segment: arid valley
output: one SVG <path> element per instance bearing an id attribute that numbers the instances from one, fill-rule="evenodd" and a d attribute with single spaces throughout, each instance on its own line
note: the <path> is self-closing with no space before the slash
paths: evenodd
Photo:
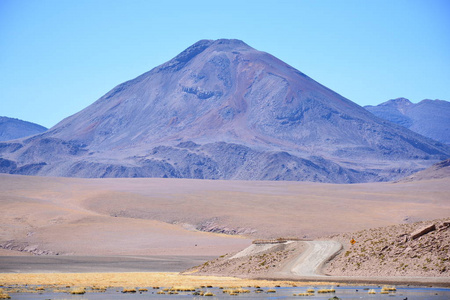
<path id="1" fill-rule="evenodd" d="M 238 250 L 250 244 L 252 239 L 267 239 L 290 236 L 308 239 L 378 227 L 446 217 L 450 215 L 450 190 L 448 178 L 398 183 L 375 183 L 348 185 L 288 182 L 242 181 L 220 181 L 177 179 L 79 179 L 1 175 L 1 245 L 3 253 L 19 253 L 75 255 L 221 255 Z"/>
<path id="2" fill-rule="evenodd" d="M 423 1 L 223 1 L 48 1 L 5 1 L 1 2 L 0 117 L 0 299 L 26 300 L 195 299 L 205 296 L 214 299 L 275 299 L 356 300 L 449 300 L 450 296 L 450 110 L 448 82 L 449 59 L 448 27 L 448 3 Z"/>
<path id="3" fill-rule="evenodd" d="M 450 221 L 450 191 L 449 178 L 441 175 L 433 179 L 417 176 L 400 182 L 354 184 L 350 185 L 296 182 L 236 181 L 177 179 L 85 179 L 0 175 L 1 203 L 0 267 L 5 273 L 0 274 L 2 286 L 22 286 L 25 282 L 33 286 L 115 286 L 144 286 L 150 282 L 165 286 L 193 286 L 197 285 L 236 286 L 258 285 L 287 287 L 339 283 L 405 284 L 449 286 L 449 260 L 443 260 L 439 270 L 430 266 L 429 272 L 418 272 L 414 264 L 397 274 L 394 263 L 381 264 L 356 260 L 342 273 L 343 262 L 351 251 L 353 260 L 363 255 L 357 251 L 380 251 L 381 247 L 372 246 L 384 242 L 395 243 L 400 233 L 410 234 L 418 228 L 434 222 L 438 225 Z M 313 267 L 311 273 L 303 272 L 305 264 L 297 266 L 300 272 L 294 272 L 296 262 L 309 251 L 316 251 L 306 241 L 335 241 L 339 246 L 331 256 L 320 257 L 318 265 Z M 450 229 L 428 234 L 436 244 L 436 238 L 440 239 L 447 258 Z M 281 237 L 299 239 L 299 241 L 263 245 L 251 244 L 255 239 L 273 240 Z M 432 261 L 442 261 L 438 252 Z M 355 245 L 349 244 L 352 237 L 357 240 Z M 426 264 L 426 254 L 419 262 Z M 429 242 L 422 237 L 421 244 Z M 176 274 L 184 270 L 184 275 Z"/>

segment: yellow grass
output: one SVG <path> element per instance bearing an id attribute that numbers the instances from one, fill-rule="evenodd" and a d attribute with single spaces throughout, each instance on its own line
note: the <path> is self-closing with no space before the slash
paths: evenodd
<path id="1" fill-rule="evenodd" d="M 231 277 L 202 276 L 180 275 L 179 273 L 161 272 L 149 272 L 147 273 L 27 273 L 4 273 L 0 274 L 0 285 L 6 286 L 9 285 L 30 285 L 47 286 L 51 285 L 61 287 L 71 286 L 74 287 L 87 287 L 98 286 L 121 287 L 137 286 L 144 287 L 158 286 L 167 287 L 186 287 L 209 286 L 229 288 L 238 288 L 252 286 L 276 287 L 277 285 L 286 287 L 297 286 L 328 285 L 331 283 L 311 282 L 277 281 L 243 279 Z"/>
<path id="2" fill-rule="evenodd" d="M 318 290 L 318 293 L 335 293 L 335 289 L 333 288 L 329 289 L 322 289 Z"/>
<path id="3" fill-rule="evenodd" d="M 128 288 L 123 288 L 122 293 L 136 293 L 136 289 L 132 287 L 126 287 Z"/>
<path id="4" fill-rule="evenodd" d="M 396 291 L 396 287 L 394 286 L 383 286 L 382 291 L 383 292 L 394 292 Z"/>
<path id="5" fill-rule="evenodd" d="M 250 293 L 250 290 L 241 288 L 237 288 L 235 289 L 225 289 L 224 288 L 223 293 L 227 293 L 231 295 L 236 295 L 240 293 Z"/>
<path id="6" fill-rule="evenodd" d="M 83 287 L 78 287 L 80 288 L 75 288 L 70 291 L 70 294 L 85 294 L 86 292 L 85 288 Z"/>
<path id="7" fill-rule="evenodd" d="M 1 287 L 0 290 L 0 299 L 9 299 L 11 298 L 8 293 L 6 293 Z"/>

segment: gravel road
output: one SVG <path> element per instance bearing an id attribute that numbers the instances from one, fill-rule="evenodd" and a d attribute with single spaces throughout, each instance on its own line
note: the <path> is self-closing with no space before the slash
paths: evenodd
<path id="1" fill-rule="evenodd" d="M 307 241 L 303 242 L 308 248 L 296 259 L 287 264 L 283 269 L 282 273 L 291 275 L 312 277 L 313 276 L 325 276 L 320 274 L 320 270 L 324 263 L 337 253 L 342 247 L 341 243 L 334 241 Z"/>

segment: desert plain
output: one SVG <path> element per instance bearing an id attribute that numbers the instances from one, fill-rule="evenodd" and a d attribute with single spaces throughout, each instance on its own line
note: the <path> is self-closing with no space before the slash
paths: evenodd
<path id="1" fill-rule="evenodd" d="M 448 178 L 407 182 L 353 184 L 349 185 L 300 182 L 195 180 L 187 179 L 82 179 L 5 175 L 0 176 L 0 247 L 3 255 L 12 255 L 18 253 L 73 255 L 220 255 L 239 250 L 251 244 L 252 239 L 269 239 L 287 236 L 312 239 L 335 234 L 404 223 L 442 218 L 450 216 L 450 182 Z"/>
<path id="2" fill-rule="evenodd" d="M 231 256 L 251 245 L 255 239 L 297 238 L 301 240 L 330 239 L 338 235 L 350 238 L 352 232 L 394 225 L 446 218 L 450 215 L 450 181 L 448 177 L 395 182 L 352 184 L 329 184 L 304 182 L 244 181 L 138 178 L 91 179 L 21 176 L 0 174 L 0 254 L 3 262 L 0 266 L 0 272 L 6 269 L 5 262 L 14 260 L 13 256 L 70 257 L 102 257 L 130 259 L 148 257 L 175 257 L 185 264 L 188 260 L 193 265 L 221 256 Z M 4 274 L 2 278 L 3 282 L 18 284 L 20 274 Z M 95 269 L 95 262 L 87 273 L 104 272 L 108 270 Z M 288 276 L 278 280 L 291 280 Z M 171 268 L 165 271 L 182 271 Z M 312 280 L 320 281 L 324 277 L 319 277 Z M 439 282 L 443 283 L 447 279 L 441 278 Z M 71 270 L 60 268 L 67 273 Z"/>

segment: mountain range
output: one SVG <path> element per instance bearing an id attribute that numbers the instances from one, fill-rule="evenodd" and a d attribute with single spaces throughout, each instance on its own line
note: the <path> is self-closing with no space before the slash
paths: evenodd
<path id="1" fill-rule="evenodd" d="M 118 85 L 91 105 L 62 121 L 44 133 L 14 141 L 0 143 L 0 172 L 29 175 L 80 177 L 170 177 L 211 179 L 288 180 L 345 183 L 382 181 L 400 178 L 450 157 L 450 147 L 375 116 L 365 109 L 324 86 L 270 54 L 256 50 L 239 40 L 200 40 L 169 61 L 131 80 Z"/>
<path id="2" fill-rule="evenodd" d="M 37 124 L 13 118 L 5 117 L 0 116 L 0 141 L 6 141 L 25 137 L 41 133 L 47 130 L 47 128 Z"/>
<path id="3" fill-rule="evenodd" d="M 405 98 L 396 98 L 375 106 L 365 106 L 366 109 L 378 117 L 382 118 L 405 127 L 422 135 L 446 144 L 450 145 L 450 102 L 442 100 L 433 100 L 425 99 L 416 104 L 413 103 Z"/>

